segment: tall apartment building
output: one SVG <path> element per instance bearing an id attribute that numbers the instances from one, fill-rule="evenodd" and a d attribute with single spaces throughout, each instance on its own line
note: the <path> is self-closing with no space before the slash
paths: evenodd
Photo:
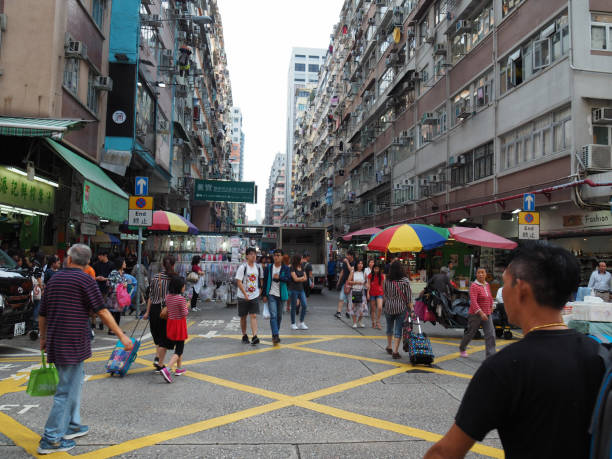
<path id="1" fill-rule="evenodd" d="M 265 214 L 265 224 L 273 224 L 274 218 L 282 216 L 285 207 L 286 167 L 286 156 L 278 152 L 275 156 L 270 172 L 268 183 L 268 187 L 266 191 Z"/>
<path id="2" fill-rule="evenodd" d="M 571 248 L 596 233 L 612 231 L 606 187 L 592 185 L 612 179 L 612 95 L 609 90 L 612 79 L 612 3 L 602 0 L 579 1 L 571 0 L 510 0 L 358 1 L 344 3 L 320 78 L 316 97 L 311 103 L 297 144 L 299 193 L 295 212 L 306 223 L 327 225 L 337 235 L 349 230 L 409 221 L 449 225 L 467 221 L 506 236 L 517 237 L 517 221 L 511 212 L 522 207 L 523 192 L 536 192 L 536 207 L 541 213 L 541 237 L 556 238 Z"/>
<path id="3" fill-rule="evenodd" d="M 287 168 L 287 177 L 285 202 L 287 206 L 287 217 L 292 219 L 292 193 L 293 179 L 295 175 L 294 145 L 296 124 L 296 120 L 302 116 L 307 107 L 306 100 L 309 96 L 312 89 L 318 83 L 319 70 L 325 59 L 327 51 L 323 49 L 309 48 L 292 48 L 288 77 L 287 102 L 286 158 Z"/>
<path id="4" fill-rule="evenodd" d="M 231 122 L 231 152 L 229 160 L 232 170 L 232 180 L 239 181 L 243 181 L 244 163 L 244 133 L 242 130 L 242 114 L 239 107 L 232 107 L 231 111 L 232 115 Z M 242 203 L 234 203 L 232 206 L 232 211 L 234 215 L 234 220 L 238 223 L 243 223 L 245 220 L 246 205 Z"/>

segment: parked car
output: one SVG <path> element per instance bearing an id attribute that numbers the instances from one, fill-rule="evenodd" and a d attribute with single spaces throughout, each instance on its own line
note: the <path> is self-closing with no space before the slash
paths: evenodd
<path id="1" fill-rule="evenodd" d="M 32 317 L 33 311 L 32 290 L 33 286 L 31 278 L 27 273 L 27 269 L 19 268 L 13 259 L 5 252 L 0 249 L 0 339 L 9 339 L 15 336 L 19 336 L 31 332 L 30 337 L 35 340 L 39 334 L 34 330 Z"/>

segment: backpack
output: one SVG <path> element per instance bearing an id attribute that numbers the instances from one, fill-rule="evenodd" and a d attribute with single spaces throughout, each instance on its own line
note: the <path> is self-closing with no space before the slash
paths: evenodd
<path id="1" fill-rule="evenodd" d="M 256 263 L 255 266 L 257 266 L 258 276 L 258 286 L 261 287 L 260 285 L 260 281 L 263 282 L 264 275 L 263 274 L 263 270 L 261 266 L 261 265 Z M 244 276 L 248 267 L 248 263 L 244 263 L 237 269 L 239 270 L 244 267 L 243 273 L 243 277 L 239 280 L 243 281 L 244 280 Z M 236 280 L 238 280 L 238 278 L 234 278 L 234 284 L 236 284 Z"/>
<path id="2" fill-rule="evenodd" d="M 600 334 L 594 334 L 589 336 L 600 343 L 598 354 L 604 360 L 605 370 L 601 386 L 597 396 L 589 430 L 591 437 L 590 451 L 589 458 L 593 459 L 608 458 L 612 457 L 612 346 L 612 339 L 606 335 Z"/>

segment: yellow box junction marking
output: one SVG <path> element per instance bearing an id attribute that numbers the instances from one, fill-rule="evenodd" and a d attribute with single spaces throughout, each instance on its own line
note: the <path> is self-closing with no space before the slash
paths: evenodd
<path id="1" fill-rule="evenodd" d="M 290 349 L 342 358 L 365 361 L 392 366 L 395 368 L 319 390 L 297 396 L 291 396 L 193 371 L 187 371 L 186 376 L 223 387 L 264 397 L 275 401 L 270 403 L 138 438 L 82 454 L 76 457 L 107 458 L 137 450 L 163 442 L 235 422 L 290 406 L 296 406 L 330 416 L 432 442 L 438 441 L 443 435 L 313 402 L 313 400 L 352 389 L 417 369 L 436 374 L 442 374 L 470 380 L 472 375 L 451 371 L 420 366 L 416 367 L 409 364 L 322 350 L 305 346 L 340 339 L 387 339 L 379 336 L 329 335 L 301 335 L 288 337 L 302 340 L 297 342 L 248 351 L 190 360 L 183 362 L 184 366 L 252 355 L 284 349 Z M 40 436 L 4 413 L 0 413 L 2 433 L 30 454 L 35 455 Z M 28 378 L 0 380 L 0 396 L 8 393 L 24 391 Z M 480 444 L 475 444 L 472 451 L 492 457 L 503 457 L 503 450 Z M 131 369 L 129 373 L 138 373 L 151 371 L 151 362 L 139 357 L 135 362 L 145 367 Z M 88 362 L 107 361 L 109 350 L 96 352 Z M 155 351 L 154 345 L 148 343 L 141 348 L 139 355 L 152 355 Z M 459 352 L 437 358 L 434 363 L 439 363 L 459 358 Z M 106 373 L 92 376 L 87 381 L 93 381 L 109 377 Z M 468 347 L 468 354 L 484 350 L 484 346 Z M 240 338 L 240 335 L 218 335 L 213 338 Z M 53 457 L 75 457 L 65 453 L 58 453 Z M 438 344 L 455 345 L 457 343 L 441 342 Z M 29 357 L 18 361 L 30 361 Z M 197 335 L 189 339 L 198 339 Z"/>

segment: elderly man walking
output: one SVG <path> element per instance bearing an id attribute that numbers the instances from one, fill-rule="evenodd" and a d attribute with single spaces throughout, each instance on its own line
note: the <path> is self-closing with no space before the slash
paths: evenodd
<path id="1" fill-rule="evenodd" d="M 117 335 L 127 350 L 132 349 L 133 343 L 121 330 L 104 304 L 102 295 L 94 279 L 83 271 L 91 258 L 91 248 L 82 244 L 77 244 L 68 249 L 66 268 L 57 272 L 49 282 L 44 291 L 39 312 L 40 346 L 41 350 L 46 350 L 49 362 L 55 364 L 59 377 L 59 382 L 52 407 L 38 449 L 38 454 L 48 454 L 60 451 L 68 451 L 76 445 L 73 439 L 87 434 L 90 429 L 81 423 L 80 412 L 81 391 L 84 378 L 84 361 L 91 357 L 89 322 L 90 312 L 96 312 L 107 327 Z"/>
<path id="2" fill-rule="evenodd" d="M 602 261 L 598 265 L 598 269 L 591 274 L 590 279 L 587 287 L 593 289 L 593 293 L 598 297 L 602 299 L 606 302 L 610 302 L 610 291 L 611 287 L 612 275 L 607 271 L 607 267 L 606 263 Z"/>

